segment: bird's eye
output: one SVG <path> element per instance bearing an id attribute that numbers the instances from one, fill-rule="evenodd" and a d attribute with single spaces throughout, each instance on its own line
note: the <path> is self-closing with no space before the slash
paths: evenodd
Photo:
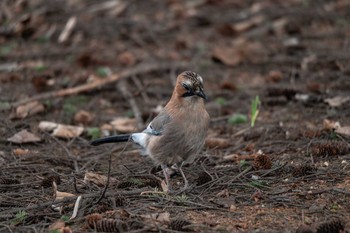
<path id="1" fill-rule="evenodd" d="M 188 91 L 192 90 L 191 89 L 187 84 L 183 83 L 182 86 Z"/>

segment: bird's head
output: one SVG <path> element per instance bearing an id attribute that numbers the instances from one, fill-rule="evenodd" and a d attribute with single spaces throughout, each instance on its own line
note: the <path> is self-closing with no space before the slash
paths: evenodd
<path id="1" fill-rule="evenodd" d="M 178 76 L 176 85 L 175 90 L 176 95 L 181 98 L 202 98 L 206 100 L 208 98 L 207 97 L 203 89 L 203 78 L 196 73 L 191 71 L 185 71 Z"/>

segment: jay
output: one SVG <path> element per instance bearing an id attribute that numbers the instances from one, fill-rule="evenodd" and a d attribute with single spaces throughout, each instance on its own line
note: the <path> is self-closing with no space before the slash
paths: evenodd
<path id="1" fill-rule="evenodd" d="M 123 142 L 131 140 L 142 147 L 142 154 L 147 155 L 154 161 L 155 165 L 160 165 L 163 171 L 168 191 L 172 192 L 170 182 L 170 177 L 167 170 L 167 165 L 176 165 L 184 181 L 184 190 L 188 189 L 188 182 L 182 170 L 182 165 L 186 162 L 192 162 L 200 152 L 204 144 L 209 124 L 210 118 L 205 108 L 204 101 L 207 97 L 203 89 L 203 81 L 202 77 L 195 73 L 190 71 L 186 71 L 177 76 L 176 84 L 170 100 L 157 116 L 150 122 L 144 131 L 127 135 L 117 135 L 94 140 L 90 143 L 95 146 L 106 143 Z"/>

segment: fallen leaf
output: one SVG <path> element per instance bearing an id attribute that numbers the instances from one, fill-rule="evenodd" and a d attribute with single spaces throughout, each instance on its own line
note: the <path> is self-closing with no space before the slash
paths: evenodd
<path id="1" fill-rule="evenodd" d="M 10 116 L 10 119 L 22 119 L 28 116 L 31 116 L 37 113 L 43 112 L 44 110 L 44 105 L 37 101 L 32 101 L 34 102 L 30 102 L 24 105 L 18 106 L 15 112 L 15 113 Z"/>
<path id="2" fill-rule="evenodd" d="M 56 200 L 60 200 L 67 197 L 72 197 L 77 196 L 71 193 L 65 192 L 56 191 Z"/>
<path id="3" fill-rule="evenodd" d="M 84 182 L 87 183 L 93 183 L 99 186 L 103 186 L 106 185 L 107 180 L 107 176 L 102 175 L 91 172 L 86 172 L 84 178 Z M 115 183 L 117 180 L 114 178 L 110 177 L 110 183 Z"/>
<path id="4" fill-rule="evenodd" d="M 328 130 L 335 130 L 341 128 L 340 123 L 338 121 L 334 122 L 336 121 L 327 120 L 329 119 L 324 119 L 323 124 L 323 129 Z"/>
<path id="5" fill-rule="evenodd" d="M 42 139 L 35 135 L 31 133 L 26 130 L 22 130 L 6 140 L 17 144 L 25 143 L 40 142 Z"/>
<path id="6" fill-rule="evenodd" d="M 55 194 L 55 201 L 65 199 L 63 198 L 69 197 L 73 197 L 77 195 L 75 195 L 67 192 L 63 192 L 57 191 L 57 185 L 54 181 L 53 184 L 53 186 Z M 62 212 L 63 208 L 63 204 L 55 204 L 51 206 L 53 207 L 52 208 L 57 211 Z M 73 204 L 69 204 L 68 206 L 73 206 Z"/>
<path id="7" fill-rule="evenodd" d="M 243 61 L 245 57 L 244 52 L 240 50 L 235 48 L 225 47 L 218 47 L 213 49 L 213 58 L 218 60 L 225 64 L 225 65 L 232 66 L 236 66 L 243 62 Z"/>
<path id="8" fill-rule="evenodd" d="M 29 149 L 25 149 L 17 148 L 18 149 L 14 149 L 12 152 L 13 155 L 18 156 L 24 156 L 30 154 L 30 153 Z"/>
<path id="9" fill-rule="evenodd" d="M 59 124 L 56 129 L 55 128 L 52 134 L 54 136 L 62 138 L 74 138 L 79 136 L 83 133 L 84 129 L 83 127 L 69 125 L 65 125 Z"/>
<path id="10" fill-rule="evenodd" d="M 120 117 L 115 119 L 111 122 L 110 123 L 113 127 L 113 128 L 119 132 L 126 133 L 133 132 L 137 128 L 136 125 L 136 120 L 132 118 L 124 117 Z"/>
<path id="11" fill-rule="evenodd" d="M 44 121 L 43 121 L 39 123 L 39 129 L 49 132 L 53 131 L 52 135 L 57 137 L 66 138 L 72 138 L 80 136 L 83 133 L 84 129 L 83 127 L 69 125 L 65 125 L 52 122 Z"/>
<path id="12" fill-rule="evenodd" d="M 220 61 L 226 65 L 231 66 L 236 66 L 244 62 L 248 62 L 255 63 L 260 60 L 264 59 L 267 55 L 266 50 L 260 42 L 254 42 L 243 40 L 241 40 L 236 42 L 233 46 L 219 46 L 214 48 L 212 54 L 213 58 Z"/>
<path id="13" fill-rule="evenodd" d="M 346 96 L 335 96 L 337 97 L 329 98 L 325 99 L 324 101 L 330 105 L 332 107 L 338 107 L 342 105 L 350 100 L 350 97 L 348 96 L 344 97 Z"/>
<path id="14" fill-rule="evenodd" d="M 350 126 L 345 126 L 343 127 L 338 128 L 334 131 L 337 133 L 344 135 L 350 136 Z"/>
<path id="15" fill-rule="evenodd" d="M 52 131 L 56 128 L 57 128 L 59 124 L 52 122 L 46 121 L 42 121 L 38 124 L 40 125 L 38 126 L 40 130 L 46 131 L 48 132 Z"/>

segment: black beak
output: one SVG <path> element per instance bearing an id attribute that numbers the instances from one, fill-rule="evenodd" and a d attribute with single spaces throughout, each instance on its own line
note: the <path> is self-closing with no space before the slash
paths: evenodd
<path id="1" fill-rule="evenodd" d="M 203 89 L 200 89 L 199 91 L 194 94 L 204 99 L 205 100 L 207 100 L 208 99 L 206 94 L 204 93 Z"/>

